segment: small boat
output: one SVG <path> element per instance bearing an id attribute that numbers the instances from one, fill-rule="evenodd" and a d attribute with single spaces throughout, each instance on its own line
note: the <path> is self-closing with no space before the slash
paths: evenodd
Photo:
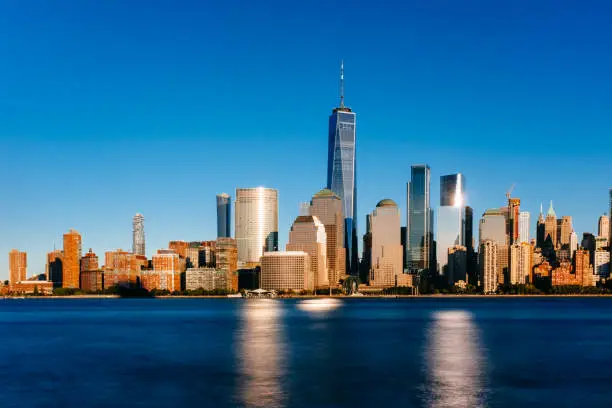
<path id="1" fill-rule="evenodd" d="M 243 296 L 242 294 L 238 293 L 236 294 L 228 294 L 227 297 L 230 298 L 242 298 Z"/>

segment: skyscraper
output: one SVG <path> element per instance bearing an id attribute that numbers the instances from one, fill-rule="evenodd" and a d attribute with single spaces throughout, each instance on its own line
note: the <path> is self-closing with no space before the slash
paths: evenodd
<path id="1" fill-rule="evenodd" d="M 216 196 L 217 212 L 217 238 L 226 238 L 231 237 L 231 198 L 227 193 L 223 193 Z"/>
<path id="2" fill-rule="evenodd" d="M 310 258 L 311 273 L 313 274 L 314 284 L 315 288 L 325 287 L 329 285 L 327 266 L 327 238 L 324 225 L 316 216 L 309 215 L 305 216 L 298 216 L 292 226 L 289 235 L 289 241 L 286 247 L 286 251 L 302 251 L 307 253 Z"/>
<path id="3" fill-rule="evenodd" d="M 278 190 L 258 186 L 257 188 L 236 188 L 235 215 L 235 232 L 238 251 L 238 261 L 244 263 L 258 264 L 264 252 L 278 251 Z"/>
<path id="4" fill-rule="evenodd" d="M 521 211 L 519 215 L 519 220 L 518 224 L 519 226 L 518 243 L 529 243 L 530 239 L 530 213 L 526 211 Z"/>
<path id="5" fill-rule="evenodd" d="M 329 118 L 328 157 L 327 188 L 339 196 L 343 203 L 344 225 L 345 223 L 344 245 L 347 250 L 346 262 L 346 269 L 348 273 L 356 274 L 358 270 L 357 223 L 356 217 L 357 213 L 356 162 L 356 114 L 349 108 L 344 105 L 344 72 L 342 63 L 340 78 L 340 106 L 333 109 L 332 113 Z"/>
<path id="6" fill-rule="evenodd" d="M 497 256 L 499 252 L 495 241 L 489 240 L 481 241 L 479 253 L 480 261 L 480 283 L 485 294 L 494 293 L 497 289 L 499 279 L 498 276 L 498 263 Z"/>
<path id="7" fill-rule="evenodd" d="M 435 266 L 433 263 L 433 211 L 430 205 L 430 167 L 427 165 L 413 165 L 411 168 L 411 180 L 407 185 L 407 239 L 406 258 L 407 268 L 413 272 L 429 269 L 431 273 Z"/>
<path id="8" fill-rule="evenodd" d="M 557 232 L 557 219 L 556 214 L 553 208 L 552 202 L 551 200 L 550 206 L 545 219 L 545 241 L 549 237 L 551 238 L 552 244 L 556 247 L 558 241 Z"/>
<path id="9" fill-rule="evenodd" d="M 601 216 L 600 217 L 598 223 L 598 236 L 607 238 L 609 243 L 610 233 L 610 221 L 609 217 L 605 214 Z"/>
<path id="10" fill-rule="evenodd" d="M 237 262 L 238 258 L 236 241 L 234 239 L 226 237 L 217 238 L 215 247 L 216 251 L 216 268 L 225 272 L 226 276 L 227 289 L 231 291 L 238 291 L 238 285 Z"/>
<path id="11" fill-rule="evenodd" d="M 520 232 L 519 228 L 520 212 L 520 198 L 511 198 L 509 193 L 507 194 L 508 202 L 508 210 L 507 231 L 509 238 L 509 245 L 517 241 L 518 241 Z"/>
<path id="12" fill-rule="evenodd" d="M 544 243 L 546 239 L 546 234 L 545 219 L 543 215 L 543 211 L 542 204 L 540 206 L 540 211 L 539 216 L 537 221 L 536 232 L 536 247 L 541 248 L 544 246 Z"/>
<path id="13" fill-rule="evenodd" d="M 134 254 L 145 256 L 145 243 L 144 220 L 144 216 L 138 212 L 133 218 L 133 244 L 132 249 Z"/>
<path id="14" fill-rule="evenodd" d="M 75 230 L 71 229 L 69 232 L 63 235 L 63 266 L 62 264 L 63 274 L 62 286 L 65 288 L 71 288 L 78 289 L 80 286 L 80 270 L 81 248 L 81 235 Z"/>
<path id="15" fill-rule="evenodd" d="M 497 264 L 496 273 L 499 284 L 505 284 L 509 279 L 508 273 L 509 259 L 509 251 L 506 216 L 500 209 L 489 209 L 485 211 L 480 222 L 479 233 L 480 247 L 487 241 L 491 241 L 495 243 L 495 248 L 497 252 L 496 259 Z"/>
<path id="16" fill-rule="evenodd" d="M 312 216 L 316 216 L 324 225 L 326 233 L 327 239 L 326 243 L 327 255 L 328 279 L 331 285 L 336 285 L 339 281 L 340 277 L 346 274 L 346 249 L 344 246 L 344 221 L 342 201 L 338 195 L 328 189 L 323 189 L 314 195 L 311 200 L 309 212 Z"/>
<path id="17" fill-rule="evenodd" d="M 562 216 L 562 218 L 558 220 L 558 229 L 557 233 L 558 237 L 558 244 L 560 247 L 565 246 L 569 246 L 570 242 L 570 235 L 573 230 L 572 223 L 572 216 Z"/>
<path id="18" fill-rule="evenodd" d="M 437 259 L 440 274 L 445 274 L 445 268 L 448 262 L 448 253 L 450 249 L 456 246 L 465 246 L 465 234 L 463 230 L 465 223 L 465 177 L 460 173 L 440 177 L 440 206 L 438 210 L 436 242 Z"/>
<path id="19" fill-rule="evenodd" d="M 27 276 L 27 253 L 14 249 L 9 252 L 9 284 L 12 285 L 22 281 L 25 281 Z"/>
<path id="20" fill-rule="evenodd" d="M 407 286 L 406 280 L 411 275 L 404 275 L 403 270 L 403 248 L 401 244 L 401 225 L 399 209 L 394 201 L 389 199 L 384 199 L 379 202 L 370 217 L 371 223 L 370 227 L 372 244 L 371 252 L 370 285 L 380 287 Z"/>

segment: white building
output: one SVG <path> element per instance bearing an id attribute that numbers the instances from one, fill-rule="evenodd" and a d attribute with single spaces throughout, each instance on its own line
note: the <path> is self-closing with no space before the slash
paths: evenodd
<path id="1" fill-rule="evenodd" d="M 498 250 L 496 242 L 490 240 L 486 240 L 480 244 L 479 258 L 480 256 L 480 283 L 485 294 L 495 293 L 498 285 L 498 277 L 499 273 L 498 268 L 498 259 L 497 261 Z"/>
<path id="2" fill-rule="evenodd" d="M 263 253 L 278 250 L 278 190 L 258 186 L 257 188 L 236 188 L 235 215 L 235 232 L 238 250 L 238 261 L 242 263 L 258 263 Z"/>
<path id="3" fill-rule="evenodd" d="M 596 250 L 594 256 L 594 274 L 596 275 L 596 279 L 607 278 L 610 276 L 610 252 L 605 250 Z"/>
<path id="4" fill-rule="evenodd" d="M 526 211 L 522 211 L 519 215 L 519 235 L 518 242 L 523 243 L 529 243 L 530 239 L 530 213 Z"/>
<path id="5" fill-rule="evenodd" d="M 372 236 L 371 261 L 370 272 L 370 285 L 378 287 L 408 286 L 406 284 L 408 277 L 403 275 L 403 248 L 401 244 L 401 222 L 399 209 L 394 201 L 389 199 L 384 199 L 379 202 L 371 215 L 371 224 L 370 229 Z"/>

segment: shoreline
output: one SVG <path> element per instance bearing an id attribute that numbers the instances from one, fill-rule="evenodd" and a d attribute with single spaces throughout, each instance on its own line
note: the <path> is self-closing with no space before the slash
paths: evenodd
<path id="1" fill-rule="evenodd" d="M 330 295 L 279 296 L 271 299 L 279 300 L 300 299 L 416 299 L 496 299 L 539 298 L 612 298 L 612 294 L 550 294 L 508 295 L 489 295 L 467 294 L 463 295 L 455 294 L 428 294 L 426 295 L 376 295 L 356 296 L 344 295 L 328 296 Z M 203 295 L 185 296 L 187 295 L 144 297 L 122 297 L 118 295 L 80 295 L 58 296 L 29 296 L 3 296 L 0 300 L 9 299 L 23 300 L 28 299 L 73 299 L 77 300 L 82 299 L 226 299 L 230 300 L 235 299 L 248 299 L 246 298 L 233 298 L 221 295 L 213 295 L 209 296 Z"/>

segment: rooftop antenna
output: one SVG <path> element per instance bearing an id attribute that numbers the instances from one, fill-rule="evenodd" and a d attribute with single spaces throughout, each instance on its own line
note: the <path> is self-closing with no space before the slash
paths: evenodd
<path id="1" fill-rule="evenodd" d="M 344 108 L 344 67 L 343 60 L 341 61 L 340 74 L 340 108 Z"/>

